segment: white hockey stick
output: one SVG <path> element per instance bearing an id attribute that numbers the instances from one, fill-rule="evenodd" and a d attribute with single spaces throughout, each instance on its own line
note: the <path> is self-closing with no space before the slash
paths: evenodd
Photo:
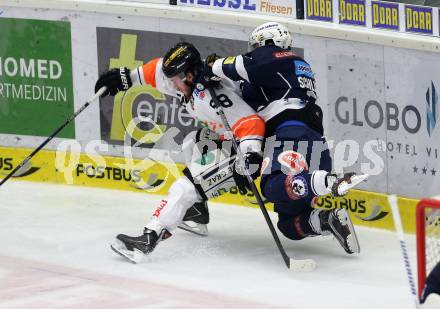
<path id="1" fill-rule="evenodd" d="M 303 272 L 312 271 L 316 268 L 316 262 L 311 259 L 306 259 L 302 260 L 294 259 L 288 256 L 283 247 L 276 231 L 270 218 L 266 208 L 263 201 L 249 172 L 247 168 L 244 168 L 244 173 L 253 193 L 255 196 L 272 235 L 277 246 L 287 267 L 291 270 L 299 272 Z M 222 107 L 218 99 L 214 89 L 208 88 L 210 94 L 219 114 L 225 128 L 226 128 L 227 132 L 231 138 L 233 147 L 236 152 L 239 159 L 244 167 L 246 166 L 244 157 L 233 135 L 232 130 L 227 119 L 225 115 Z"/>
<path id="2" fill-rule="evenodd" d="M 410 287 L 411 293 L 414 299 L 416 309 L 419 309 L 419 299 L 417 295 L 414 278 L 411 267 L 407 248 L 406 243 L 404 239 L 404 234 L 399 211 L 398 206 L 398 201 L 396 195 L 390 195 L 388 198 L 391 208 L 393 216 L 394 225 L 400 242 L 400 246 L 403 259 L 405 266 L 408 282 Z"/>

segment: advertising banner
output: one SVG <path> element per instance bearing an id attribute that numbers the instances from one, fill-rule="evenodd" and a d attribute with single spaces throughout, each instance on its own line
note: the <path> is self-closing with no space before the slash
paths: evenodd
<path id="1" fill-rule="evenodd" d="M 326 131 L 334 161 L 335 172 L 367 172 L 372 175 L 359 189 L 384 193 L 393 193 L 412 198 L 438 195 L 440 184 L 440 135 L 438 127 L 438 94 L 440 87 L 438 53 L 387 46 L 376 40 L 372 30 L 371 43 L 362 43 L 355 40 L 342 40 L 321 36 L 294 34 L 294 44 L 302 48 L 316 75 L 319 103 L 323 107 Z M 71 40 L 69 22 L 0 18 L 0 71 L 0 144 L 12 147 L 36 147 L 44 137 L 24 136 L 19 139 L 9 134 L 47 134 L 73 112 L 71 79 L 73 62 L 75 69 L 75 94 L 78 108 L 88 98 L 99 73 L 121 66 L 134 68 L 151 59 L 163 55 L 177 41 L 186 40 L 196 44 L 204 57 L 213 51 L 221 56 L 242 53 L 247 49 L 246 35 L 251 31 L 250 27 L 173 19 L 152 18 L 147 24 L 144 17 L 120 18 L 116 15 L 107 14 L 101 19 L 92 19 L 90 13 L 82 13 L 71 19 L 73 36 Z M 186 134 L 198 128 L 198 123 L 190 117 L 174 98 L 162 94 L 150 87 L 133 87 L 130 91 L 103 99 L 88 108 L 75 125 L 63 133 L 65 137 L 76 137 L 82 152 L 91 140 L 101 140 L 110 144 L 106 149 L 96 151 L 112 156 L 124 156 L 127 148 L 132 150 L 136 159 L 143 158 L 158 149 L 157 161 L 169 161 L 167 155 L 171 151 L 172 161 L 182 162 L 179 145 Z M 110 179 L 130 187 L 137 178 L 137 170 L 131 175 L 132 167 L 105 169 L 99 164 L 91 166 L 87 160 L 77 170 L 78 184 L 100 185 Z M 377 1 L 370 11 L 368 2 L 366 15 L 376 19 L 376 28 L 394 30 L 396 7 Z M 27 100 L 26 96 L 39 95 L 34 85 L 59 88 L 64 115 L 56 109 L 58 103 L 51 100 Z M 41 175 L 43 163 L 35 162 L 20 174 L 27 179 Z M 36 18 L 50 18 L 60 20 L 65 12 L 50 10 L 46 12 L 35 11 Z M 9 155 L 0 162 L 3 175 L 18 163 Z M 311 12 L 316 16 L 326 16 L 327 1 L 323 0 Z M 426 27 L 428 18 L 418 11 L 412 14 L 412 26 L 417 19 L 417 29 L 421 28 L 421 16 Z M 400 31 L 404 31 L 406 20 L 403 4 L 399 4 Z M 434 9 L 432 21 L 434 35 L 438 34 L 438 10 Z M 24 102 L 13 105 L 3 98 L 9 94 L 14 99 L 21 94 Z M 353 3 L 344 1 L 347 16 L 355 17 Z M 2 16 L 25 14 L 18 10 L 5 11 Z M 87 27 L 97 28 L 96 34 L 84 34 Z M 36 109 L 21 108 L 26 102 L 36 104 Z M 146 173 L 145 178 L 156 184 L 154 177 Z M 18 129 L 13 129 L 19 119 L 24 125 Z M 15 39 L 20 35 L 26 35 L 27 41 Z M 334 22 L 340 21 L 337 13 L 332 16 Z M 73 59 L 70 49 L 70 41 L 74 46 Z M 239 38 L 244 41 L 230 40 L 223 37 Z M 398 35 L 404 39 L 416 35 Z M 49 123 L 57 117 L 57 121 L 49 128 Z M 36 46 L 41 46 L 47 50 L 43 53 Z M 179 34 L 173 32 L 186 32 L 194 35 Z M 361 6 L 357 6 L 357 13 L 362 12 Z M 342 3 L 333 3 L 334 8 Z M 309 1 L 314 7 L 318 3 Z M 368 211 L 361 215 L 370 216 Z M 421 37 L 427 41 L 433 38 Z M 158 180 L 164 179 L 160 174 Z"/>
<path id="2" fill-rule="evenodd" d="M 262 14 L 275 15 L 279 16 L 292 17 L 296 18 L 296 0 L 258 0 L 257 7 L 257 13 Z"/>
<path id="3" fill-rule="evenodd" d="M 30 161 L 29 161 L 11 177 L 13 179 L 31 181 L 52 182 L 56 182 L 56 172 L 54 167 L 55 157 L 55 152 L 43 151 L 42 153 L 36 156 Z M 31 153 L 32 149 L 12 148 L 0 147 L 0 179 L 5 177 L 25 159 Z"/>
<path id="4" fill-rule="evenodd" d="M 306 19 L 316 20 L 320 21 L 333 22 L 334 17 L 333 16 L 333 0 L 307 0 L 306 3 Z"/>
<path id="5" fill-rule="evenodd" d="M 247 13 L 258 13 L 258 14 L 296 17 L 296 0 L 222 0 L 178 0 L 178 5 L 187 6 L 192 6 L 204 8 L 216 9 Z"/>
<path id="6" fill-rule="evenodd" d="M 388 195 L 365 191 L 355 190 L 351 190 L 345 197 L 333 197 L 328 195 L 318 198 L 315 203 L 314 207 L 328 210 L 338 208 L 342 208 L 348 211 L 353 222 L 356 225 L 378 228 L 394 231 L 394 223 L 388 199 Z M 418 200 L 398 197 L 399 210 L 401 217 L 404 230 L 408 233 L 415 233 L 415 210 Z"/>
<path id="7" fill-rule="evenodd" d="M 181 173 L 184 166 L 180 164 L 162 163 L 157 163 L 147 160 L 132 160 L 118 157 L 100 156 L 82 153 L 68 153 L 43 150 L 12 178 L 21 180 L 86 186 L 119 190 L 126 190 L 140 193 L 165 195 L 168 191 L 170 186 Z M 344 208 L 349 212 L 355 225 L 359 225 L 390 230 L 394 229 L 392 217 L 387 195 L 367 191 L 351 190 L 347 196 L 335 198 L 329 195 L 316 199 L 313 207 L 325 209 Z M 30 153 L 33 149 L 19 149 L 0 147 L 0 178 L 8 173 Z M 257 208 L 259 207 L 252 192 L 241 194 L 235 186 L 230 191 L 210 201 Z M 399 198 L 398 202 L 404 228 L 407 233 L 415 233 L 415 206 L 418 201 L 413 199 Z M 273 211 L 273 203 L 265 203 L 268 210 Z M 259 180 L 256 181 L 257 187 L 259 187 Z"/>
<path id="8" fill-rule="evenodd" d="M 390 192 L 401 192 L 407 196 L 417 197 L 438 195 L 440 186 L 440 129 L 439 114 L 440 66 L 437 54 L 421 53 L 408 50 L 404 51 L 392 49 L 386 49 L 385 60 L 387 64 L 386 89 L 387 102 L 393 102 L 398 107 L 388 110 L 390 124 L 387 129 L 388 175 Z"/>
<path id="9" fill-rule="evenodd" d="M 366 0 L 339 0 L 339 23 L 344 24 L 362 26 L 366 26 Z"/>
<path id="10" fill-rule="evenodd" d="M 405 26 L 406 32 L 410 32 L 424 34 L 428 34 L 433 35 L 433 7 L 428 7 L 409 5 L 405 5 Z"/>
<path id="11" fill-rule="evenodd" d="M 438 74 L 440 67 L 437 54 L 368 45 L 350 47 L 347 43 L 344 49 L 341 42 L 339 52 L 327 54 L 327 64 L 329 68 L 327 75 L 327 89 L 330 106 L 328 110 L 329 124 L 328 136 L 335 144 L 333 151 L 335 168 L 338 161 L 345 163 L 350 162 L 346 170 L 365 171 L 370 168 L 375 172 L 368 172 L 371 176 L 361 188 L 373 191 L 395 193 L 408 197 L 420 198 L 439 194 L 440 180 L 440 130 L 438 129 L 440 80 Z M 344 143 L 346 144 L 345 154 L 336 150 Z"/>
<path id="12" fill-rule="evenodd" d="M 387 139 L 385 128 L 389 123 L 386 117 L 387 108 L 395 108 L 395 103 L 386 104 L 384 75 L 383 54 L 381 47 L 367 44 L 355 46 L 340 42 L 339 49 L 328 53 L 327 58 L 328 71 L 327 76 L 327 88 L 329 107 L 327 113 L 329 127 L 327 133 L 329 140 L 333 141 L 331 152 L 333 156 L 333 163 L 335 171 L 339 173 L 350 171 L 371 174 L 370 178 L 362 184 L 361 188 L 371 191 L 386 192 L 387 177 L 386 166 L 387 159 L 384 141 Z"/>
<path id="13" fill-rule="evenodd" d="M 399 7 L 398 3 L 387 2 L 377 1 L 372 1 L 371 9 L 372 23 L 372 27 L 375 28 L 394 30 L 399 31 Z"/>
<path id="14" fill-rule="evenodd" d="M 199 7 L 209 8 L 216 9 L 224 9 L 228 10 L 245 12 L 249 13 L 256 12 L 257 8 L 257 0 L 243 0 L 245 1 L 237 0 L 178 0 L 178 5 L 194 6 Z"/>
<path id="15" fill-rule="evenodd" d="M 70 23 L 66 22 L 8 18 L 0 18 L 0 133 L 39 136 L 48 136 L 73 112 L 72 61 Z M 75 134 L 74 122 L 60 133 L 59 137 L 74 138 Z"/>
<path id="16" fill-rule="evenodd" d="M 100 100 L 101 139 L 113 145 L 134 145 L 149 148 L 169 150 L 175 152 L 176 157 L 172 159 L 182 163 L 182 157 L 178 155 L 183 138 L 190 132 L 199 128 L 198 122 L 190 116 L 176 98 L 161 93 L 150 86 L 138 86 L 112 97 L 105 98 Z M 135 68 L 150 60 L 164 55 L 169 48 L 181 41 L 186 41 L 195 45 L 204 57 L 214 52 L 222 56 L 242 53 L 247 50 L 247 42 L 209 37 L 173 34 L 144 31 L 138 31 L 107 28 L 97 28 L 98 64 L 99 73 L 114 68 L 125 66 L 131 69 Z"/>
<path id="17" fill-rule="evenodd" d="M 416 34 L 435 35 L 440 36 L 439 30 L 440 28 L 440 10 L 425 6 L 411 5 L 395 2 L 372 0 L 338 0 L 337 4 L 331 0 L 305 0 L 305 18 L 311 20 L 337 23 L 347 25 L 362 26 L 375 29 L 391 30 Z"/>

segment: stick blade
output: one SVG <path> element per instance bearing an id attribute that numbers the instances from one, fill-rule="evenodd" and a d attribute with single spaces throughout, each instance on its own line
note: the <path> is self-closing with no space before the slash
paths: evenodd
<path id="1" fill-rule="evenodd" d="M 351 176 L 351 181 L 350 183 L 346 182 L 343 182 L 340 186 L 338 190 L 340 192 L 347 192 L 351 189 L 355 187 L 362 182 L 366 180 L 369 176 L 369 174 L 363 174 L 359 175 L 356 175 L 352 177 Z"/>
<path id="2" fill-rule="evenodd" d="M 361 174 L 359 175 L 355 175 L 351 180 L 353 184 L 354 182 L 354 185 L 357 185 L 362 182 L 366 180 L 370 175 L 368 174 Z"/>
<path id="3" fill-rule="evenodd" d="M 188 232 L 190 232 L 197 235 L 205 237 L 208 236 L 208 229 L 206 224 L 200 224 L 198 223 L 194 225 L 191 225 L 185 222 L 183 222 L 177 227 Z"/>
<path id="4" fill-rule="evenodd" d="M 302 260 L 294 259 L 290 258 L 289 263 L 289 269 L 295 272 L 310 272 L 316 269 L 317 265 L 315 261 L 311 259 L 306 259 Z"/>

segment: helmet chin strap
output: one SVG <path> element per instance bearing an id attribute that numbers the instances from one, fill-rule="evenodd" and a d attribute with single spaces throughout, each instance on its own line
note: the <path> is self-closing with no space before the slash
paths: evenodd
<path id="1" fill-rule="evenodd" d="M 192 102 L 193 98 L 192 95 L 193 87 L 188 85 L 187 84 L 182 82 L 184 85 L 182 88 L 176 86 L 177 88 L 176 94 L 179 99 L 179 101 L 181 104 L 185 103 Z"/>
<path id="2" fill-rule="evenodd" d="M 179 91 L 176 92 L 178 93 L 176 93 L 180 104 L 185 104 L 191 102 L 192 102 L 193 99 L 192 96 L 186 96 L 183 92 Z"/>

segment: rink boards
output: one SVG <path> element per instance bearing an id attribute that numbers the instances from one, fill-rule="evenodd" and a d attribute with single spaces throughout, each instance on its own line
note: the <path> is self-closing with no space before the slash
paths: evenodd
<path id="1" fill-rule="evenodd" d="M 135 159 L 131 160 L 121 157 L 114 157 L 71 152 L 59 152 L 44 150 L 36 155 L 30 163 L 17 172 L 13 179 L 38 182 L 43 182 L 85 186 L 121 190 L 126 190 L 145 194 L 147 203 L 149 194 L 156 194 L 165 195 L 173 181 L 180 176 L 184 165 L 156 161 Z M 354 224 L 389 230 L 394 230 L 393 222 L 390 207 L 386 194 L 358 190 L 354 190 L 345 197 L 337 198 L 326 196 L 316 200 L 314 206 L 329 209 L 338 207 L 348 209 Z M 26 157 L 30 154 L 33 149 L 0 147 L 0 175 L 6 175 Z M 418 200 L 399 197 L 399 207 L 405 231 L 409 233 L 415 233 L 415 207 Z M 227 193 L 214 200 L 218 202 L 256 208 L 258 207 L 252 192 L 242 196 L 235 187 Z M 267 203 L 267 207 L 272 210 L 274 205 Z"/>
<path id="2" fill-rule="evenodd" d="M 37 147 L 68 117 L 90 98 L 99 73 L 122 66 L 132 69 L 153 58 L 164 54 L 176 41 L 185 40 L 197 45 L 203 57 L 213 52 L 223 56 L 240 54 L 246 50 L 248 35 L 252 28 L 270 18 L 254 15 L 235 15 L 230 12 L 203 10 L 199 8 L 143 5 L 134 7 L 129 5 L 100 5 L 98 10 L 88 4 L 64 3 L 66 8 L 53 4 L 60 2 L 47 1 L 48 9 L 33 9 L 33 5 L 44 1 L 5 1 L 12 4 L 0 8 L 0 34 L 6 46 L 0 53 L 0 144 L 9 147 Z M 440 46 L 438 38 L 364 29 L 353 26 L 331 27 L 324 22 L 286 20 L 279 17 L 269 17 L 286 24 L 293 33 L 295 47 L 294 52 L 306 58 L 315 73 L 320 105 L 323 109 L 325 134 L 329 143 L 334 172 L 353 171 L 371 174 L 375 178 L 359 187 L 363 190 L 387 194 L 392 193 L 411 198 L 420 198 L 439 195 L 440 182 L 440 135 L 438 95 L 440 85 L 438 53 Z M 60 142 L 74 140 L 81 146 L 79 152 L 87 152 L 87 147 L 95 147 L 97 152 L 107 156 L 126 157 L 124 145 L 130 147 L 134 158 L 141 159 L 157 151 L 157 160 L 184 163 L 178 153 L 183 136 L 201 126 L 186 111 L 176 98 L 162 94 L 150 87 L 136 86 L 123 93 L 94 102 L 45 148 L 54 151 Z M 114 173 L 119 178 L 117 169 L 105 173 Z"/>
<path id="3" fill-rule="evenodd" d="M 305 57 L 312 66 L 316 77 L 320 105 L 323 109 L 325 132 L 333 159 L 335 172 L 353 171 L 371 174 L 370 180 L 359 187 L 364 191 L 357 191 L 342 199 L 323 198 L 317 201 L 319 208 L 347 207 L 357 224 L 387 229 L 393 227 L 386 193 L 415 198 L 437 195 L 440 182 L 438 92 L 440 88 L 438 52 L 440 48 L 438 38 L 364 29 L 356 26 L 332 27 L 325 23 L 269 17 L 243 15 L 192 8 L 154 5 L 112 4 L 93 6 L 85 1 L 81 4 L 44 1 L 48 6 L 36 6 L 37 1 L 5 1 L 0 10 L 0 34 L 6 43 L 0 54 L 0 144 L 6 147 L 0 150 L 0 173 L 7 173 L 34 148 L 40 144 L 68 117 L 89 99 L 99 73 L 115 67 L 125 66 L 131 69 L 163 53 L 178 40 L 187 40 L 195 44 L 204 56 L 214 52 L 224 56 L 241 53 L 246 50 L 248 35 L 254 26 L 271 19 L 285 23 L 294 35 L 295 53 Z M 45 148 L 49 150 L 41 153 L 15 178 L 19 179 L 127 190 L 143 193 L 165 194 L 172 181 L 181 174 L 183 162 L 179 146 L 187 133 L 201 127 L 174 98 L 159 93 L 151 87 L 133 87 L 126 92 L 94 102 Z M 414 232 L 414 213 L 415 199 L 400 198 L 400 205 L 406 231 Z M 234 189 L 218 200 L 227 203 L 256 207 L 253 195 L 243 196 Z M 56 148 L 76 154 L 55 156 Z M 99 153 L 104 156 L 90 157 L 80 153 Z M 141 161 L 148 156 L 158 161 Z M 162 163 L 172 160 L 180 164 Z M 126 157 L 136 158 L 127 162 Z"/>

